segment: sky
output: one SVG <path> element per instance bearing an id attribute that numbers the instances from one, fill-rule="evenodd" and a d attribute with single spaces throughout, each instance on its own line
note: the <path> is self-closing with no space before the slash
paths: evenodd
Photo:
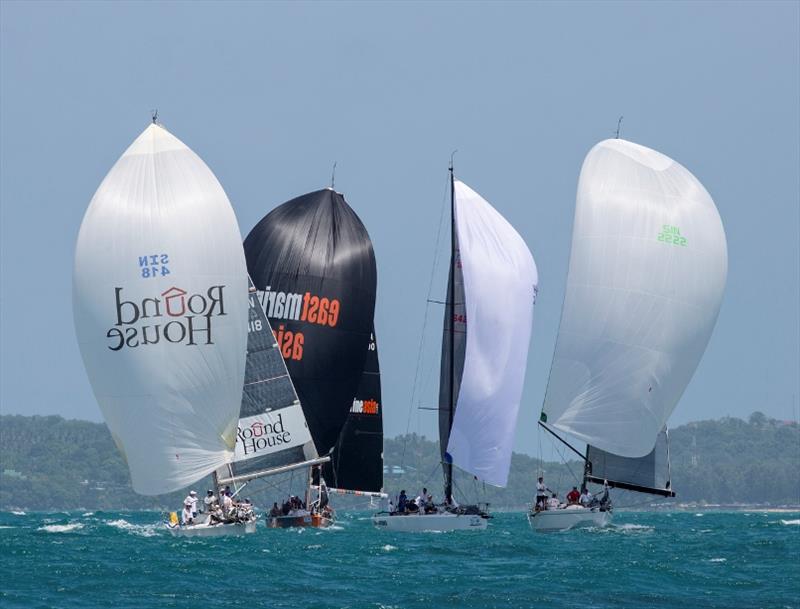
<path id="1" fill-rule="evenodd" d="M 446 231 L 436 243 L 445 199 L 448 160 L 455 149 L 456 175 L 489 200 L 519 231 L 536 257 L 541 283 L 514 450 L 535 454 L 536 425 L 554 348 L 566 278 L 577 180 L 583 158 L 594 143 L 612 136 L 622 115 L 622 137 L 659 150 L 686 166 L 701 180 L 717 204 L 728 236 L 729 272 L 721 313 L 705 354 L 669 424 L 727 416 L 746 417 L 756 409 L 778 419 L 797 419 L 800 396 L 800 2 L 458 3 L 134 3 L 0 2 L 0 412 L 102 420 L 79 355 L 72 322 L 71 283 L 74 246 L 84 211 L 105 174 L 158 110 L 160 122 L 202 157 L 225 187 L 244 235 L 270 210 L 290 198 L 328 185 L 335 160 L 336 186 L 363 220 L 373 240 L 378 264 L 376 327 L 382 373 L 385 431 L 390 437 L 410 430 L 435 438 L 435 414 L 416 407 L 435 401 L 442 310 L 425 299 L 443 299 L 446 279 Z M 414 384 L 423 325 L 427 320 L 420 379 Z"/>

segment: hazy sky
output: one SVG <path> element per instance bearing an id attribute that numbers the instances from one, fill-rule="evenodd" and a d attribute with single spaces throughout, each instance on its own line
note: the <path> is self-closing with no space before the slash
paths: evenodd
<path id="1" fill-rule="evenodd" d="M 706 186 L 719 207 L 728 238 L 729 277 L 721 314 L 705 355 L 670 424 L 729 415 L 745 417 L 757 409 L 782 420 L 797 416 L 799 358 L 800 58 L 799 3 L 392 3 L 59 3 L 3 1 L 0 6 L 1 323 L 0 399 L 3 413 L 52 414 L 101 420 L 75 341 L 71 307 L 72 254 L 83 213 L 101 180 L 130 142 L 146 127 L 153 107 L 165 126 L 202 156 L 228 191 L 244 236 L 263 215 L 286 199 L 328 185 L 332 163 L 338 161 L 336 185 L 364 221 L 375 244 L 379 277 L 377 324 L 387 435 L 403 434 L 411 411 L 411 429 L 434 437 L 435 413 L 409 408 L 450 153 L 455 149 L 457 175 L 488 199 L 518 230 L 535 253 L 541 285 L 515 449 L 535 453 L 535 428 L 553 352 L 565 282 L 578 173 L 585 153 L 598 141 L 610 137 L 623 114 L 622 137 L 660 150 L 688 167 Z M 430 335 L 426 347 L 421 403 L 434 402 L 441 308 L 429 310 Z M 444 296 L 444 264 L 434 275 L 433 299 Z"/>

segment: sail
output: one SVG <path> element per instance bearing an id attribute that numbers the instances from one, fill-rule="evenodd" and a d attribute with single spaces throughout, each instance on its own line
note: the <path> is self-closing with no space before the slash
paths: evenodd
<path id="1" fill-rule="evenodd" d="M 373 323 L 377 282 L 375 258 L 371 242 L 362 222 L 340 194 L 329 188 L 301 196 L 279 206 L 264 217 L 247 236 L 244 246 L 249 271 L 274 332 L 301 402 L 318 454 L 325 455 L 333 448 L 347 419 L 362 376 Z"/>
<path id="2" fill-rule="evenodd" d="M 521 236 L 488 202 L 462 182 L 455 181 L 455 209 L 458 252 L 454 267 L 463 277 L 463 318 L 457 308 L 454 317 L 456 333 L 460 323 L 466 331 L 463 366 L 455 366 L 461 373 L 447 449 L 453 464 L 496 486 L 506 486 L 517 418 L 526 369 L 538 275 L 534 259 Z"/>
<path id="3" fill-rule="evenodd" d="M 597 448 L 624 457 L 641 457 L 651 453 L 657 437 L 693 375 L 708 342 L 720 308 L 727 272 L 726 240 L 720 216 L 709 194 L 689 171 L 661 153 L 624 140 L 614 139 L 598 143 L 587 155 L 579 178 L 570 263 L 560 326 L 541 420 Z"/>
<path id="4" fill-rule="evenodd" d="M 440 371 L 439 398 L 439 444 L 442 462 L 451 463 L 451 457 L 447 451 L 453 419 L 455 414 L 461 381 L 463 373 L 467 334 L 463 276 L 457 231 L 454 235 L 454 258 L 451 262 L 448 276 L 447 293 L 444 313 Z M 451 362 L 451 340 L 453 357 Z M 451 387 L 454 398 L 451 400 Z"/>
<path id="5" fill-rule="evenodd" d="M 671 489 L 667 430 L 663 429 L 658 435 L 654 449 L 645 456 L 636 458 L 623 457 L 606 452 L 591 445 L 587 446 L 587 481 L 601 484 L 605 482 L 612 487 L 667 496 L 676 496 Z"/>
<path id="6" fill-rule="evenodd" d="M 151 496 L 180 489 L 209 473 L 232 458 L 244 375 L 247 334 L 247 274 L 237 221 L 227 198 L 215 176 L 193 151 L 159 125 L 152 124 L 133 142 L 103 180 L 84 215 L 76 246 L 73 280 L 73 313 L 78 342 L 92 388 L 111 433 L 129 465 L 134 491 Z"/>
<path id="7" fill-rule="evenodd" d="M 373 328 L 367 348 L 367 354 L 361 379 L 346 421 L 331 456 L 331 461 L 323 465 L 322 472 L 324 480 L 333 487 L 340 489 L 377 492 L 382 491 L 383 481 L 383 434 L 380 374 L 376 339 Z"/>
<path id="8" fill-rule="evenodd" d="M 233 462 L 218 470 L 219 480 L 257 473 L 269 474 L 270 470 L 303 463 L 318 456 L 309 432 L 303 411 L 272 330 L 254 288 L 251 284 L 246 367 L 234 458 Z"/>

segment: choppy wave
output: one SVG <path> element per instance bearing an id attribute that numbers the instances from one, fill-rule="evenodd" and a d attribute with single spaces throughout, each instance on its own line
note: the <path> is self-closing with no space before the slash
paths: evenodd
<path id="1" fill-rule="evenodd" d="M 130 523 L 124 519 L 113 520 L 105 521 L 105 524 L 117 529 L 145 537 L 151 537 L 157 535 L 161 527 L 160 525 L 156 524 L 139 525 Z"/>
<path id="2" fill-rule="evenodd" d="M 51 524 L 40 527 L 36 530 L 54 533 L 63 533 L 75 531 L 83 529 L 84 525 L 81 523 L 72 523 L 68 524 Z"/>
<path id="3" fill-rule="evenodd" d="M 25 511 L 17 510 L 13 510 L 12 509 L 11 514 L 19 516 L 23 516 L 27 514 L 26 513 Z"/>

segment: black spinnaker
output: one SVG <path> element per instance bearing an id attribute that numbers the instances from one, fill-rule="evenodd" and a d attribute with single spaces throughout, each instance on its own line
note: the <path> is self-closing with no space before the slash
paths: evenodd
<path id="1" fill-rule="evenodd" d="M 362 491 L 378 492 L 382 490 L 383 480 L 383 440 L 380 374 L 376 338 L 373 330 L 367 349 L 366 359 L 361 380 L 346 421 L 331 457 L 331 461 L 323 465 L 322 474 L 327 483 L 334 487 Z"/>
<path id="2" fill-rule="evenodd" d="M 372 336 L 377 280 L 375 256 L 369 236 L 363 224 L 341 194 L 328 188 L 294 198 L 270 212 L 251 230 L 244 243 L 248 269 L 273 330 L 304 410 L 311 434 L 320 455 L 342 456 L 339 467 L 329 471 L 337 481 L 346 479 L 347 474 L 341 464 L 350 462 L 350 438 L 377 440 L 377 445 L 382 446 L 380 405 L 375 416 L 379 425 L 363 428 L 358 424 L 349 431 L 343 429 L 353 410 L 359 398 Z M 376 374 L 370 382 L 377 381 L 377 390 L 363 394 L 380 404 L 379 378 Z M 360 433 L 377 429 L 379 435 Z M 361 454 L 361 460 L 372 459 L 366 454 Z M 377 373 L 377 353 L 375 349 L 375 369 Z"/>

